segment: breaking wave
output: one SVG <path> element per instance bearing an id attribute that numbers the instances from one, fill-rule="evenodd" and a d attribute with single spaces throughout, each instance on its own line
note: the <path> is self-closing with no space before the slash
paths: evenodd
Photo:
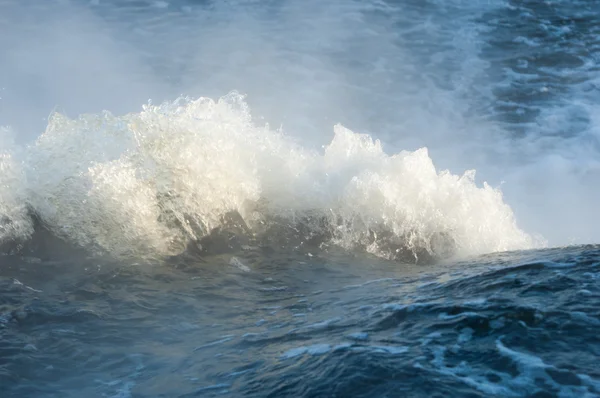
<path id="1" fill-rule="evenodd" d="M 389 155 L 384 152 L 380 142 L 367 135 L 355 133 L 340 125 L 334 127 L 334 139 L 321 151 L 307 149 L 282 133 L 254 123 L 244 97 L 234 92 L 218 100 L 182 98 L 159 106 L 146 105 L 141 112 L 117 117 L 108 112 L 71 119 L 59 113 L 53 114 L 44 133 L 31 145 L 20 147 L 3 138 L 0 153 L 0 245 L 11 246 L 28 241 L 36 228 L 44 228 L 53 235 L 95 253 L 105 253 L 117 256 L 158 257 L 180 254 L 192 244 L 201 248 L 209 237 L 226 231 L 251 243 L 302 246 L 336 245 L 348 249 L 364 250 L 386 258 L 434 258 L 530 248 L 541 244 L 517 226 L 512 210 L 503 200 L 501 191 L 486 184 L 477 186 L 473 170 L 459 176 L 436 169 L 425 148 Z"/>

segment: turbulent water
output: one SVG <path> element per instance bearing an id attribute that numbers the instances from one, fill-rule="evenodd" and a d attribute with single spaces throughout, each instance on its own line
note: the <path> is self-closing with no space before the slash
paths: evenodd
<path id="1" fill-rule="evenodd" d="M 206 396 L 299 397 L 600 397 L 600 339 L 600 272 L 600 5 L 593 1 L 460 0 L 337 1 L 5 1 L 0 1 L 0 217 L 0 395 L 8 397 L 202 397 Z"/>

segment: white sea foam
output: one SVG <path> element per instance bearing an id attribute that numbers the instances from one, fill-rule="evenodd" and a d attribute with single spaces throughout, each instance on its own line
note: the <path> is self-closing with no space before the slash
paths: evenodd
<path id="1" fill-rule="evenodd" d="M 323 355 L 331 350 L 331 346 L 328 344 L 316 344 L 311 346 L 304 346 L 291 349 L 285 352 L 282 356 L 283 359 L 288 359 L 296 357 L 302 355 L 306 354 L 311 355 Z"/>
<path id="2" fill-rule="evenodd" d="M 18 163 L 14 158 L 14 147 L 8 129 L 0 128 L 0 247 L 4 244 L 16 239 L 21 241 L 29 238 L 33 232 L 33 223 L 28 214 L 25 199 L 25 194 L 23 190 L 25 186 L 24 180 L 25 176 Z"/>
<path id="3" fill-rule="evenodd" d="M 157 106 L 146 105 L 141 112 L 118 117 L 108 113 L 81 116 L 74 120 L 57 113 L 52 116 L 45 132 L 31 145 L 22 149 L 21 169 L 12 161 L 15 151 L 5 150 L 2 159 L 2 214 L 10 220 L 2 233 L 16 238 L 28 236 L 32 222 L 26 215 L 25 208 L 31 208 L 52 232 L 79 245 L 118 255 L 164 255 L 182 252 L 189 240 L 199 240 L 224 223 L 225 216 L 232 212 L 239 214 L 245 228 L 256 234 L 267 233 L 273 224 L 292 230 L 301 225 L 307 238 L 317 235 L 328 241 L 349 249 L 361 248 L 377 255 L 394 258 L 399 251 L 437 255 L 471 254 L 533 247 L 536 242 L 517 226 L 511 209 L 503 202 L 501 191 L 488 185 L 476 186 L 473 170 L 459 176 L 436 169 L 426 149 L 389 155 L 385 153 L 380 142 L 336 124 L 333 141 L 321 152 L 303 148 L 280 132 L 253 123 L 250 112 L 242 96 L 232 93 L 216 101 L 207 98 L 183 99 Z"/>

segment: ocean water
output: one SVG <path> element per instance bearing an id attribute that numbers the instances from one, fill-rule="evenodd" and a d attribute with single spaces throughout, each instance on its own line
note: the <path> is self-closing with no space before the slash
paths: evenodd
<path id="1" fill-rule="evenodd" d="M 0 397 L 600 397 L 600 210 L 600 6 L 596 1 L 438 0 L 224 1 L 0 0 Z"/>

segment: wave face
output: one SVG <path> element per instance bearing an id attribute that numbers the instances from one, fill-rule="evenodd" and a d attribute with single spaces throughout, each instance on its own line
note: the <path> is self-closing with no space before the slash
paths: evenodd
<path id="1" fill-rule="evenodd" d="M 181 253 L 192 242 L 199 242 L 215 231 L 233 225 L 247 237 L 259 241 L 276 237 L 294 237 L 297 245 L 330 243 L 350 249 L 361 249 L 386 258 L 423 255 L 438 257 L 530 248 L 536 245 L 534 239 L 519 229 L 511 210 L 503 201 L 501 191 L 488 185 L 476 186 L 473 170 L 460 175 L 437 171 L 425 148 L 387 155 L 379 141 L 336 124 L 333 140 L 321 151 L 304 148 L 282 133 L 254 123 L 244 97 L 234 92 L 218 100 L 182 98 L 159 106 L 146 105 L 141 112 L 118 117 L 107 112 L 70 119 L 59 113 L 52 114 L 46 130 L 33 144 L 23 148 L 4 148 L 2 156 L 2 240 L 26 240 L 32 235 L 32 214 L 53 234 L 92 251 L 122 256 L 163 256 Z"/>

